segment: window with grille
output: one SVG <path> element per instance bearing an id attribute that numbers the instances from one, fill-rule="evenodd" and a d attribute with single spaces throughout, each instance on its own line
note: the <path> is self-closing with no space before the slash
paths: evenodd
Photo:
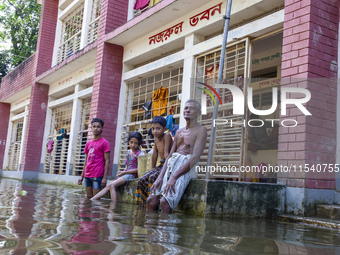
<path id="1" fill-rule="evenodd" d="M 44 169 L 44 173 L 57 174 L 65 174 L 66 170 L 68 150 L 69 148 L 69 135 L 71 124 L 73 102 L 71 102 L 60 106 L 56 107 L 52 109 L 52 114 L 51 119 L 50 130 L 47 143 L 47 151 L 45 159 Z M 49 147 L 53 147 L 51 151 L 49 151 Z"/>
<path id="2" fill-rule="evenodd" d="M 77 141 L 75 154 L 73 171 L 72 175 L 80 175 L 83 171 L 83 169 L 85 161 L 85 156 L 84 151 L 87 140 L 88 131 L 89 125 L 90 110 L 91 104 L 91 98 L 85 98 L 87 99 L 82 99 L 82 107 L 80 119 L 80 126 L 79 131 L 77 137 Z"/>
<path id="3" fill-rule="evenodd" d="M 89 44 L 93 42 L 97 39 L 98 33 L 98 29 L 100 17 L 101 5 L 101 0 L 93 0 L 91 12 L 91 20 L 89 26 L 87 42 Z"/>
<path id="4" fill-rule="evenodd" d="M 127 92 L 126 109 L 124 123 L 124 129 L 121 138 L 119 162 L 118 167 L 120 171 L 124 170 L 124 165 L 128 148 L 128 144 L 127 140 L 130 132 L 137 131 L 141 133 L 143 137 L 143 148 L 147 151 L 152 149 L 153 140 L 148 136 L 148 132 L 151 127 L 150 123 L 153 117 L 160 115 L 165 117 L 168 115 L 173 114 L 175 119 L 179 117 L 181 103 L 179 99 L 179 95 L 182 91 L 182 84 L 183 66 L 172 68 L 150 76 L 133 81 L 127 84 L 128 87 Z M 149 111 L 144 110 L 151 101 L 152 105 Z M 158 100 L 160 95 L 161 100 Z"/>
<path id="5" fill-rule="evenodd" d="M 62 28 L 61 39 L 58 54 L 58 63 L 60 63 L 80 50 L 81 35 L 84 11 L 84 2 L 81 5 L 63 20 L 62 24 Z"/>
<path id="6" fill-rule="evenodd" d="M 150 0 L 148 5 L 144 6 L 139 9 L 134 9 L 134 17 L 138 16 L 139 15 L 145 11 L 152 7 L 158 3 L 162 1 L 163 0 Z"/>
<path id="7" fill-rule="evenodd" d="M 18 169 L 20 155 L 21 147 L 21 143 L 23 128 L 23 123 L 24 119 L 20 119 L 20 120 L 15 121 L 12 123 L 11 142 L 9 147 L 8 158 L 7 170 L 12 171 L 17 171 Z"/>
<path id="8" fill-rule="evenodd" d="M 230 125 L 216 125 L 214 145 L 213 146 L 212 165 L 221 167 L 229 165 L 236 168 L 237 172 L 216 173 L 210 176 L 214 178 L 233 179 L 239 179 L 239 173 L 238 171 L 243 159 L 243 130 L 242 125 L 233 125 L 231 128 Z M 245 92 L 245 79 L 247 71 L 248 56 L 248 40 L 237 43 L 231 46 L 227 47 L 226 52 L 223 71 L 223 76 L 222 83 L 236 86 Z M 201 55 L 196 58 L 196 81 L 204 83 L 214 87 L 217 82 L 219 67 L 221 50 L 220 49 Z M 232 114 L 232 104 L 233 100 L 231 92 L 227 89 L 221 89 L 219 94 L 223 105 L 219 105 L 217 117 L 230 121 L 242 123 L 243 116 L 237 116 Z M 213 99 L 207 94 L 207 114 L 203 115 L 200 122 L 208 129 L 208 139 L 205 151 L 200 160 L 200 166 L 205 166 L 207 161 L 210 135 L 214 103 Z M 207 93 L 197 88 L 206 88 L 202 85 L 195 83 L 196 88 L 195 91 L 196 95 L 195 97 L 199 102 L 202 97 L 202 93 Z M 202 173 L 198 175 L 202 177 L 206 174 Z"/>

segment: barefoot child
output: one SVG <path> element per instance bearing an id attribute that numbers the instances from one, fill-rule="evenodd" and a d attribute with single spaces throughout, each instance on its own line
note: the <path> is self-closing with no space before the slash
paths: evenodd
<path id="1" fill-rule="evenodd" d="M 119 171 L 117 174 L 117 178 L 105 188 L 92 198 L 91 200 L 95 200 L 100 198 L 104 196 L 109 190 L 110 192 L 112 202 L 116 202 L 117 199 L 116 194 L 116 188 L 124 184 L 133 179 L 137 178 L 138 168 L 138 161 L 137 157 L 140 155 L 143 155 L 143 153 L 140 149 L 140 145 L 142 144 L 142 135 L 138 132 L 132 132 L 128 138 L 128 142 L 130 149 L 128 152 L 126 162 L 125 161 L 126 169 L 123 171 Z"/>
<path id="2" fill-rule="evenodd" d="M 137 185 L 137 189 L 135 194 L 136 196 L 137 204 L 139 207 L 146 206 L 146 201 L 150 193 L 150 189 L 152 185 L 157 178 L 162 168 L 166 158 L 168 157 L 172 144 L 172 138 L 170 133 L 164 133 L 166 129 L 166 118 L 159 116 L 155 116 L 152 120 L 151 124 L 152 130 L 155 140 L 155 145 L 153 149 L 152 160 L 152 169 L 146 173 L 139 180 Z M 160 165 L 156 167 L 156 162 L 159 154 L 161 160 Z"/>
<path id="3" fill-rule="evenodd" d="M 104 124 L 103 120 L 98 118 L 94 118 L 91 122 L 91 127 L 93 135 L 94 135 L 93 140 L 87 142 L 84 150 L 85 156 L 85 160 L 84 169 L 78 181 L 78 185 L 81 185 L 85 177 L 85 185 L 87 197 L 91 198 L 99 192 L 101 188 L 105 187 L 107 182 L 107 175 L 109 167 L 110 155 L 110 144 L 106 139 L 102 137 L 102 133 Z"/>

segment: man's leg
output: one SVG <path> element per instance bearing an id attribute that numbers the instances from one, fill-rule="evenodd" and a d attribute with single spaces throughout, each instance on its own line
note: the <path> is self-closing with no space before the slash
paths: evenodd
<path id="1" fill-rule="evenodd" d="M 159 205 L 160 201 L 160 200 L 159 196 L 154 195 L 150 195 L 147 199 L 147 208 L 148 210 L 152 210 L 154 211 L 158 210 Z"/>
<path id="2" fill-rule="evenodd" d="M 162 213 L 166 213 L 170 214 L 172 211 L 170 206 L 168 202 L 165 197 L 163 197 L 160 202 L 161 211 Z"/>
<path id="3" fill-rule="evenodd" d="M 170 213 L 176 208 L 184 193 L 186 188 L 188 185 L 190 181 L 190 172 L 187 172 L 176 180 L 174 192 L 170 193 L 170 191 L 168 191 L 168 193 L 164 195 L 160 202 L 161 211 L 164 213 Z"/>

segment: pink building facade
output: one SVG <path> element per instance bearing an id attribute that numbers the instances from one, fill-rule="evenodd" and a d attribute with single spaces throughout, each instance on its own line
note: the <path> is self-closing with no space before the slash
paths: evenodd
<path id="1" fill-rule="evenodd" d="M 141 9 L 134 9 L 136 1 L 102 0 L 83 1 L 79 0 L 43 0 L 40 29 L 36 53 L 3 78 L 0 90 L 0 167 L 2 176 L 12 178 L 75 183 L 83 169 L 84 159 L 83 149 L 87 140 L 92 135 L 88 132 L 90 120 L 97 116 L 105 121 L 103 136 L 111 143 L 110 176 L 114 176 L 116 171 L 124 168 L 124 159 L 127 149 L 126 137 L 129 131 L 140 131 L 144 138 L 143 150 L 149 151 L 152 147 L 152 139 L 147 135 L 152 115 L 173 115 L 176 125 L 183 127 L 185 122 L 180 113 L 189 97 L 200 100 L 205 96 L 197 82 L 203 82 L 210 85 L 216 84 L 220 57 L 226 0 L 197 1 L 168 0 L 152 1 Z M 237 181 L 269 181 L 286 185 L 285 211 L 300 214 L 311 214 L 316 203 L 338 204 L 340 152 L 339 146 L 340 136 L 340 88 L 338 84 L 339 28 L 339 0 L 294 0 L 252 1 L 233 2 L 223 77 L 223 82 L 238 87 L 246 95 L 252 92 L 254 109 L 269 110 L 275 101 L 272 94 L 274 87 L 278 92 L 278 107 L 258 118 L 262 121 L 271 120 L 272 126 L 265 129 L 272 142 L 269 146 L 256 147 L 251 143 L 249 126 L 240 124 L 249 122 L 249 104 L 245 115 L 233 115 L 233 100 L 229 90 L 222 90 L 218 118 L 236 123 L 235 125 L 217 125 L 213 151 L 213 166 L 218 167 L 231 166 L 235 171 L 211 171 L 210 179 Z M 293 88 L 303 88 L 312 95 L 300 108 L 293 104 L 282 105 L 282 92 L 288 89 L 287 98 L 293 99 L 304 98 L 302 94 L 291 92 Z M 207 113 L 199 120 L 210 130 L 212 122 L 213 100 L 207 99 Z M 277 167 L 278 171 L 257 173 L 247 173 L 243 168 L 261 165 Z M 200 161 L 199 178 L 206 178 L 207 148 Z M 164 99 L 160 100 L 155 96 L 160 87 L 167 91 Z M 153 101 L 151 112 L 145 112 L 142 107 L 148 101 Z M 310 115 L 300 109 L 306 109 Z"/>

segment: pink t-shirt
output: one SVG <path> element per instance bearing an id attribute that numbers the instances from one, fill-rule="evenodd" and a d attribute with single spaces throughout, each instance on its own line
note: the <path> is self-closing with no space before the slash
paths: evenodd
<path id="1" fill-rule="evenodd" d="M 88 154 L 84 177 L 90 178 L 91 177 L 101 177 L 104 175 L 104 171 L 105 163 L 104 153 L 109 152 L 110 152 L 110 145 L 108 141 L 104 138 L 102 136 L 100 139 L 96 140 L 91 140 L 87 142 L 84 151 L 85 154 Z"/>

